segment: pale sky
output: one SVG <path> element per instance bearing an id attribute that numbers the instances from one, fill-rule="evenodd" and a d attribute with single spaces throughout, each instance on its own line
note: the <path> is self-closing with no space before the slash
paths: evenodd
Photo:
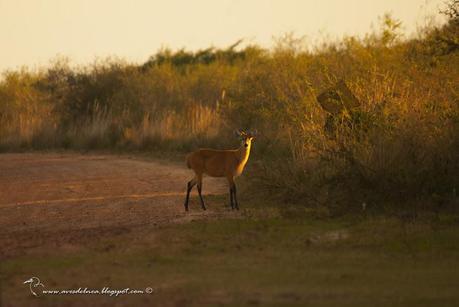
<path id="1" fill-rule="evenodd" d="M 116 56 L 140 64 L 162 47 L 168 47 L 174 50 L 184 47 L 189 50 L 196 50 L 212 46 L 226 47 L 243 37 L 247 43 L 257 43 L 264 47 L 272 46 L 273 37 L 292 32 L 299 36 L 305 36 L 312 41 L 325 34 L 333 38 L 354 34 L 361 35 L 369 31 L 372 25 L 376 25 L 380 16 L 387 12 L 392 12 L 393 16 L 402 21 L 407 34 L 414 32 L 417 26 L 424 23 L 426 16 L 438 15 L 438 9 L 444 0 L 223 0 L 30 0 L 0 0 L 0 72 L 6 69 L 16 69 L 24 65 L 34 67 L 46 65 L 57 56 L 67 56 L 76 64 L 88 64 L 98 57 Z"/>

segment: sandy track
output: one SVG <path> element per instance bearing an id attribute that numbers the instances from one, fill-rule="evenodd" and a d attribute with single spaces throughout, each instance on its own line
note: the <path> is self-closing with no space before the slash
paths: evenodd
<path id="1" fill-rule="evenodd" d="M 115 235 L 125 232 L 137 231 L 145 226 L 159 225 L 215 216 L 222 212 L 221 208 L 214 210 L 201 211 L 196 198 L 192 197 L 191 212 L 186 214 L 183 207 L 184 193 L 187 180 L 193 175 L 184 165 L 161 161 L 148 161 L 135 158 L 105 155 L 53 154 L 43 153 L 28 153 L 24 154 L 0 154 L 0 256 L 5 257 L 21 254 L 34 247 L 57 246 L 83 241 L 99 236 Z M 221 179 L 205 178 L 203 193 L 208 194 L 221 194 L 227 191 L 225 182 Z M 212 210 L 223 205 L 209 203 Z"/>

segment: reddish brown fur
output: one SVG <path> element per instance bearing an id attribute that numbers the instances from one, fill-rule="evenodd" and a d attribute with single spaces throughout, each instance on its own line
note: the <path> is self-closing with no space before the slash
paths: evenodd
<path id="1" fill-rule="evenodd" d="M 186 159 L 188 167 L 195 171 L 196 175 L 201 176 L 202 174 L 206 174 L 213 177 L 225 177 L 229 174 L 233 175 L 233 172 L 236 168 L 239 162 L 239 154 L 237 150 L 224 150 L 204 149 L 200 149 L 187 155 Z"/>
<path id="2" fill-rule="evenodd" d="M 234 208 L 239 209 L 236 194 L 236 185 L 233 179 L 241 174 L 248 160 L 250 153 L 252 139 L 254 138 L 253 134 L 248 134 L 244 132 L 238 132 L 238 134 L 242 139 L 242 144 L 239 149 L 231 150 L 200 149 L 187 155 L 186 160 L 187 166 L 194 171 L 195 176 L 192 180 L 188 182 L 185 203 L 185 209 L 188 210 L 188 206 L 189 194 L 194 185 L 197 185 L 199 196 L 201 201 L 201 205 L 204 210 L 206 209 L 201 195 L 202 181 L 203 175 L 206 174 L 212 177 L 226 177 L 228 181 L 230 189 L 231 207 Z"/>

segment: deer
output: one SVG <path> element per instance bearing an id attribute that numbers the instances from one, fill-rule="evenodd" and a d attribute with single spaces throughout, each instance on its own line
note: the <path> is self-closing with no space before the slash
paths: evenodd
<path id="1" fill-rule="evenodd" d="M 194 170 L 194 176 L 187 184 L 186 198 L 184 203 L 185 211 L 188 211 L 189 196 L 192 189 L 196 184 L 202 209 L 207 210 L 201 193 L 202 189 L 202 183 L 203 175 L 205 174 L 211 177 L 226 177 L 229 185 L 230 203 L 232 210 L 239 210 L 239 205 L 237 200 L 237 196 L 235 178 L 241 175 L 249 158 L 252 142 L 258 132 L 253 131 L 246 132 L 235 129 L 235 134 L 241 139 L 241 145 L 238 149 L 226 150 L 221 150 L 202 148 L 190 153 L 186 157 L 186 163 L 188 168 Z"/>

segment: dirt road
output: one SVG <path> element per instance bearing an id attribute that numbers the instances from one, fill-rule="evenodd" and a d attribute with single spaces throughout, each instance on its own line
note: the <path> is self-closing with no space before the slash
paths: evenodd
<path id="1" fill-rule="evenodd" d="M 62 247 L 69 244 L 76 244 L 85 240 L 128 232 L 134 229 L 140 232 L 143 226 L 159 225 L 218 215 L 222 210 L 223 204 L 209 204 L 210 208 L 218 206 L 218 210 L 201 211 L 196 198 L 192 196 L 191 211 L 185 215 L 183 204 L 186 183 L 193 174 L 183 164 L 161 161 L 152 161 L 124 156 L 33 153 L 24 154 L 0 154 L 0 256 L 7 257 L 23 253 L 35 248 L 43 248 Z M 219 194 L 226 193 L 226 183 L 220 179 L 205 178 L 203 193 L 208 194 Z"/>

